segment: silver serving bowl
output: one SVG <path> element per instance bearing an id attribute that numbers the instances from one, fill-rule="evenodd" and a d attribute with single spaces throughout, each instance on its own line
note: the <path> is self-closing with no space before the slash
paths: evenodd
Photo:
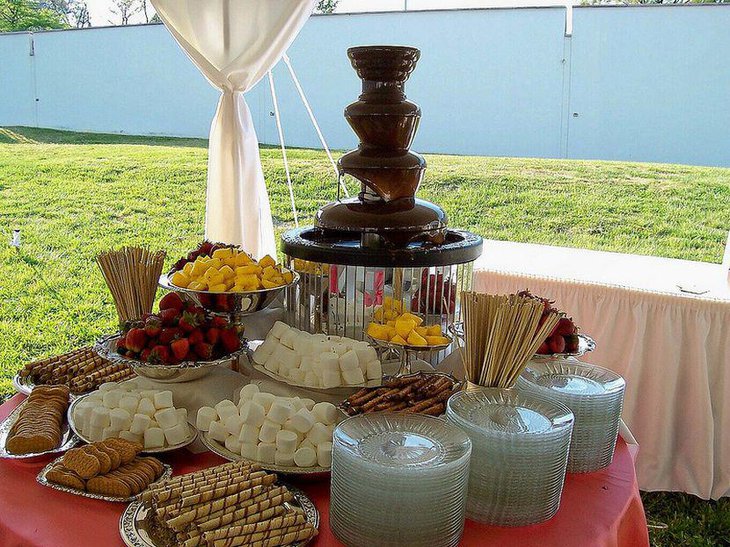
<path id="1" fill-rule="evenodd" d="M 137 375 L 162 383 L 181 383 L 196 380 L 206 375 L 214 368 L 218 366 L 225 366 L 230 364 L 246 351 L 245 341 L 239 350 L 222 358 L 212 361 L 185 361 L 178 364 L 152 364 L 123 356 L 116 352 L 116 343 L 120 337 L 119 333 L 102 337 L 94 346 L 94 351 L 102 357 L 114 362 L 122 362 L 130 365 Z"/>
<path id="2" fill-rule="evenodd" d="M 274 288 L 245 292 L 225 292 L 215 293 L 207 291 L 198 291 L 179 287 L 171 283 L 171 277 L 174 271 L 160 276 L 159 286 L 167 290 L 185 294 L 197 304 L 206 310 L 217 314 L 246 315 L 260 311 L 271 305 L 279 296 L 283 290 L 298 283 L 300 275 L 292 270 L 293 278 L 291 283 Z"/>

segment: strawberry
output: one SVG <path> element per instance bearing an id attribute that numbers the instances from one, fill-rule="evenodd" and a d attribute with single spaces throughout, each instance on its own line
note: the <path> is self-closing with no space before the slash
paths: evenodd
<path id="1" fill-rule="evenodd" d="M 144 329 L 146 334 L 151 337 L 158 336 L 161 330 L 162 324 L 160 318 L 155 315 L 151 315 L 145 319 L 145 324 Z"/>
<path id="2" fill-rule="evenodd" d="M 240 348 L 241 344 L 240 339 L 236 330 L 234 326 L 231 328 L 222 330 L 220 334 L 220 340 L 223 347 L 225 353 L 232 353 L 236 351 Z"/>
<path id="3" fill-rule="evenodd" d="M 214 328 L 209 328 L 205 334 L 205 338 L 210 344 L 215 345 L 219 339 L 221 330 L 217 328 L 213 327 Z"/>
<path id="4" fill-rule="evenodd" d="M 188 340 L 190 345 L 193 346 L 196 344 L 205 340 L 203 333 L 198 327 L 188 334 Z"/>
<path id="5" fill-rule="evenodd" d="M 161 320 L 163 326 L 169 326 L 176 325 L 179 320 L 180 310 L 173 308 L 168 308 L 159 312 L 159 316 Z"/>
<path id="6" fill-rule="evenodd" d="M 541 344 L 537 350 L 537 354 L 545 355 L 551 353 L 549 346 L 549 345 L 546 341 Z"/>
<path id="7" fill-rule="evenodd" d="M 178 293 L 174 292 L 170 292 L 161 299 L 159 303 L 159 307 L 160 311 L 170 309 L 182 310 L 184 306 L 184 302 Z"/>
<path id="8" fill-rule="evenodd" d="M 178 325 L 182 330 L 184 332 L 190 332 L 197 328 L 204 320 L 204 315 L 195 313 L 194 312 L 184 311 L 181 316 L 179 320 Z"/>
<path id="9" fill-rule="evenodd" d="M 172 353 L 177 360 L 183 360 L 188 353 L 190 346 L 189 340 L 184 338 L 180 338 L 172 342 L 170 346 Z"/>
<path id="10" fill-rule="evenodd" d="M 147 348 L 142 351 L 142 352 L 139 357 L 140 361 L 148 362 L 152 350 L 148 348 Z"/>
<path id="11" fill-rule="evenodd" d="M 144 330 L 140 328 L 131 328 L 128 332 L 125 338 L 125 344 L 127 348 L 131 351 L 135 353 L 139 353 L 144 348 L 147 341 L 147 336 Z"/>
<path id="12" fill-rule="evenodd" d="M 561 317 L 557 324 L 554 333 L 564 336 L 575 334 L 577 328 L 571 318 Z"/>
<path id="13" fill-rule="evenodd" d="M 566 343 L 565 346 L 565 351 L 569 353 L 574 353 L 578 352 L 579 346 L 579 338 L 575 333 L 564 337 Z"/>
<path id="14" fill-rule="evenodd" d="M 153 337 L 155 338 L 148 338 L 146 343 L 145 348 L 151 349 L 157 345 L 158 345 L 158 337 Z"/>
<path id="15" fill-rule="evenodd" d="M 566 347 L 565 340 L 562 335 L 555 335 L 548 338 L 548 342 L 550 349 L 551 353 L 563 353 Z"/>
<path id="16" fill-rule="evenodd" d="M 149 362 L 164 364 L 169 363 L 170 359 L 170 350 L 169 346 L 163 345 L 156 345 L 151 351 L 149 358 Z"/>
<path id="17" fill-rule="evenodd" d="M 174 339 L 179 338 L 181 334 L 181 330 L 176 327 L 167 327 L 162 329 L 158 339 L 160 344 L 167 344 L 171 343 Z"/>
<path id="18" fill-rule="evenodd" d="M 203 342 L 199 343 L 195 344 L 194 349 L 195 353 L 203 360 L 210 360 L 212 356 L 213 352 L 213 345 Z"/>
<path id="19" fill-rule="evenodd" d="M 210 321 L 210 325 L 211 327 L 220 328 L 224 328 L 228 326 L 228 322 L 224 317 L 218 316 L 213 316 Z"/>

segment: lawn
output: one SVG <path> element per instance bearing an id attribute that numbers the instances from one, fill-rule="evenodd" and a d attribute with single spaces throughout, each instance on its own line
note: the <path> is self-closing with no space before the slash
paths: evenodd
<path id="1" fill-rule="evenodd" d="M 9 392 L 11 373 L 26 361 L 86 344 L 115 327 L 113 304 L 93 259 L 99 251 L 127 244 L 142 244 L 167 250 L 170 262 L 203 237 L 207 148 L 205 140 L 85 134 L 15 127 L 0 129 L 0 309 L 0 394 Z M 429 166 L 420 196 L 441 204 L 449 213 L 451 225 L 476 231 L 485 237 L 720 262 L 730 220 L 730 169 L 635 163 L 426 155 Z M 730 535 L 730 508 L 727 503 L 704 503 L 690 496 L 658 494 L 646 497 L 649 520 L 670 524 L 668 529 L 651 531 L 656 545 L 709 545 L 725 543 Z M 331 167 L 322 151 L 290 150 L 290 160 L 300 218 L 310 220 L 317 208 L 337 195 Z M 280 151 L 265 147 L 261 152 L 277 230 L 282 231 L 293 224 Z M 22 245 L 18 252 L 7 244 L 12 229 L 21 229 Z"/>

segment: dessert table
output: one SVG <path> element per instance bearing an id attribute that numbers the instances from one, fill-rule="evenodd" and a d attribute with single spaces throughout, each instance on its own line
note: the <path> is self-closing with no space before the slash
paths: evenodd
<path id="1" fill-rule="evenodd" d="M 467 520 L 460 546 L 502 545 L 511 544 L 523 546 L 636 546 L 649 545 L 645 517 L 634 470 L 635 450 L 619 438 L 613 463 L 607 468 L 596 473 L 567 475 L 560 510 L 554 518 L 541 524 L 519 528 L 504 528 L 482 525 Z M 110 546 L 123 545 L 118 532 L 119 517 L 126 505 L 84 498 L 46 488 L 36 482 L 35 477 L 49 459 L 28 463 L 0 459 L 0 545 L 7 547 L 39 545 L 70 546 L 99 545 Z M 320 546 L 340 545 L 331 534 L 328 520 L 329 486 L 327 481 L 294 480 L 293 484 L 305 491 L 317 506 L 321 517 L 320 534 L 311 545 Z M 160 458 L 174 467 L 174 474 L 186 473 L 225 462 L 221 458 L 209 452 L 195 454 L 182 449 Z M 4 419 L 23 399 L 23 395 L 16 395 L 0 407 L 0 419 Z"/>
<path id="2" fill-rule="evenodd" d="M 730 289 L 727 266 L 683 260 L 498 241 L 484 241 L 484 254 L 475 265 L 473 290 L 493 293 L 509 293 L 528 288 L 534 293 L 555 300 L 556 306 L 570 314 L 584 332 L 598 341 L 597 350 L 586 356 L 585 361 L 612 369 L 626 378 L 623 418 L 643 449 L 636 462 L 640 489 L 683 491 L 705 498 L 718 498 L 730 494 L 730 397 L 730 375 L 726 372 L 730 358 Z M 699 292 L 704 294 L 684 293 L 679 287 Z"/>

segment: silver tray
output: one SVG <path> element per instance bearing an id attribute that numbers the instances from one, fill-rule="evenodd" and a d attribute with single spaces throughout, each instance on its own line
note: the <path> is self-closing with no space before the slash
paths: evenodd
<path id="1" fill-rule="evenodd" d="M 16 392 L 28 396 L 31 392 L 35 385 L 29 381 L 29 378 L 21 378 L 17 372 L 13 377 L 11 381 L 12 385 Z"/>
<path id="2" fill-rule="evenodd" d="M 416 353 L 429 352 L 436 352 L 441 351 L 449 347 L 453 343 L 453 338 L 447 335 L 440 335 L 450 340 L 446 343 L 437 345 L 425 346 L 415 346 L 406 344 L 404 345 L 378 339 L 368 336 L 369 341 L 378 347 L 393 350 L 403 350 Z"/>
<path id="3" fill-rule="evenodd" d="M 303 383 L 293 381 L 270 371 L 264 367 L 256 363 L 251 359 L 252 368 L 268 376 L 278 382 L 288 385 L 314 391 L 320 391 L 328 394 L 337 395 L 349 395 L 365 387 L 375 387 L 380 385 L 380 380 L 367 380 L 364 384 L 350 385 L 343 385 L 331 388 L 327 388 L 307 385 Z"/>
<path id="4" fill-rule="evenodd" d="M 579 344 L 578 351 L 572 353 L 562 352 L 564 353 L 544 354 L 535 354 L 533 357 L 534 360 L 540 360 L 562 358 L 581 356 L 596 349 L 596 342 L 589 336 L 585 334 L 578 334 Z"/>
<path id="5" fill-rule="evenodd" d="M 179 383 L 196 380 L 206 375 L 214 368 L 218 366 L 226 366 L 237 360 L 239 356 L 246 352 L 246 345 L 243 341 L 241 348 L 235 352 L 214 361 L 186 361 L 173 365 L 152 364 L 125 357 L 116 352 L 116 343 L 120 336 L 120 333 L 104 336 L 94 345 L 94 351 L 103 358 L 113 362 L 122 362 L 128 364 L 138 376 L 145 377 L 160 383 Z"/>
<path id="6" fill-rule="evenodd" d="M 119 527 L 120 535 L 125 545 L 129 547 L 173 547 L 168 544 L 156 540 L 150 533 L 151 523 L 149 518 L 150 508 L 143 502 L 134 500 L 125 510 L 120 518 Z M 319 513 L 314 504 L 302 491 L 285 483 L 279 483 L 287 488 L 293 494 L 293 500 L 284 505 L 301 508 L 307 520 L 315 529 L 319 529 L 320 520 Z M 293 545 L 296 547 L 302 547 L 311 541 L 311 539 Z"/>
<path id="7" fill-rule="evenodd" d="M 134 501 L 138 498 L 140 494 L 129 497 L 121 497 L 107 496 L 84 491 L 50 482 L 46 477 L 47 472 L 52 468 L 52 466 L 63 458 L 59 457 L 43 468 L 36 478 L 37 482 L 42 485 L 57 490 L 84 497 L 113 502 L 122 502 L 126 503 Z M 172 474 L 172 466 L 163 463 L 163 472 L 159 479 L 149 484 L 148 488 L 162 481 L 170 478 Z"/>
<path id="8" fill-rule="evenodd" d="M 266 464 L 255 460 L 251 460 L 244 458 L 239 454 L 230 451 L 224 446 L 209 437 L 208 432 L 201 432 L 200 437 L 203 444 L 212 452 L 229 461 L 244 461 L 254 463 L 266 470 L 282 474 L 305 476 L 316 479 L 329 477 L 331 468 L 327 467 L 311 466 L 313 467 L 282 466 L 271 464 Z"/>
<path id="9" fill-rule="evenodd" d="M 150 454 L 154 454 L 170 452 L 187 446 L 194 442 L 198 435 L 198 431 L 193 424 L 188 423 L 190 433 L 189 437 L 182 442 L 177 444 L 158 448 L 143 449 L 141 453 Z M 73 412 L 76 406 L 88 396 L 88 394 L 74 399 L 67 410 L 67 417 L 68 423 L 76 436 L 84 442 L 89 444 L 93 442 L 82 435 L 82 434 L 76 427 L 73 416 Z"/>
<path id="10" fill-rule="evenodd" d="M 79 438 L 72 429 L 69 423 L 63 422 L 61 430 L 61 442 L 60 446 L 52 450 L 37 453 L 21 454 L 14 454 L 7 451 L 5 447 L 8 435 L 12 426 L 18 418 L 20 412 L 26 403 L 25 400 L 4 419 L 0 425 L 0 458 L 24 460 L 30 460 L 42 458 L 49 455 L 55 454 L 59 454 L 75 446 L 79 443 Z"/>

